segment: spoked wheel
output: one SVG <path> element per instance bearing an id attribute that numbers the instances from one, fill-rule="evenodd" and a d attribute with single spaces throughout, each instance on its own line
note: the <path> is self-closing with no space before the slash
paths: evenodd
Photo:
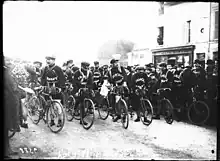
<path id="1" fill-rule="evenodd" d="M 43 110 L 42 104 L 38 97 L 34 96 L 31 98 L 30 99 L 28 103 L 27 102 L 28 106 L 27 104 L 28 108 L 28 114 L 33 123 L 37 125 L 40 121 L 41 117 L 41 113 Z"/>
<path id="2" fill-rule="evenodd" d="M 163 99 L 161 102 L 162 108 L 164 112 L 164 117 L 165 121 L 169 124 L 172 124 L 173 122 L 173 107 L 171 103 L 168 99 Z"/>
<path id="3" fill-rule="evenodd" d="M 65 113 L 62 105 L 59 101 L 53 100 L 52 104 L 50 105 L 52 106 L 47 109 L 47 122 L 48 126 L 52 132 L 57 133 L 61 131 L 63 129 L 65 121 Z M 55 121 L 52 121 L 53 120 Z"/>
<path id="4" fill-rule="evenodd" d="M 151 103 L 148 99 L 142 99 L 141 102 L 142 109 L 140 114 L 140 118 L 143 124 L 148 126 L 152 123 L 153 117 L 153 107 Z"/>
<path id="5" fill-rule="evenodd" d="M 210 110 L 208 106 L 205 102 L 201 101 L 196 101 L 192 103 L 189 107 L 188 113 L 188 117 L 189 121 L 193 124 L 199 125 L 203 125 L 208 119 L 210 115 Z"/>
<path id="6" fill-rule="evenodd" d="M 9 130 L 8 131 L 8 137 L 11 138 L 15 135 L 16 131 L 15 133 L 15 130 L 11 129 Z"/>
<path id="7" fill-rule="evenodd" d="M 95 117 L 94 110 L 95 110 L 94 108 L 94 104 L 92 100 L 90 99 L 86 99 L 85 97 L 83 105 L 80 109 L 80 115 L 81 121 L 83 128 L 87 130 L 91 128 L 94 122 Z M 82 112 L 82 111 L 84 107 L 84 112 Z"/>
<path id="8" fill-rule="evenodd" d="M 68 121 L 72 121 L 74 117 L 74 113 L 75 103 L 76 102 L 74 97 L 71 95 L 70 95 L 67 100 L 66 103 L 65 112 L 66 110 L 66 116 Z"/>
<path id="9" fill-rule="evenodd" d="M 98 110 L 99 115 L 102 120 L 106 120 L 108 118 L 109 114 L 109 103 L 107 98 L 104 98 L 102 101 L 101 105 L 99 105 Z"/>
<path id="10" fill-rule="evenodd" d="M 121 98 L 118 103 L 119 108 L 121 113 L 120 112 L 121 116 L 121 120 L 123 128 L 127 129 L 129 124 L 129 119 L 128 108 L 126 103 L 124 99 Z"/>

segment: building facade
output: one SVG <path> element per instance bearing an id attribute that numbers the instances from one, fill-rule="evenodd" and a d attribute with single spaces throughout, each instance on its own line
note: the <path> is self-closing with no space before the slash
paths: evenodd
<path id="1" fill-rule="evenodd" d="M 144 65 L 150 63 L 152 63 L 152 54 L 150 50 L 151 49 L 145 48 L 141 49 L 135 49 L 131 52 L 127 53 L 128 57 L 128 64 L 129 66 L 133 66 L 138 64 L 140 65 Z"/>
<path id="2" fill-rule="evenodd" d="M 157 43 L 152 51 L 153 57 L 153 61 L 156 65 L 161 62 L 167 62 L 169 58 L 176 59 L 176 64 L 192 65 L 195 59 L 199 59 L 204 62 L 208 59 L 217 59 L 218 55 L 218 3 L 208 2 L 158 2 L 158 17 L 157 21 L 158 35 L 156 35 Z"/>

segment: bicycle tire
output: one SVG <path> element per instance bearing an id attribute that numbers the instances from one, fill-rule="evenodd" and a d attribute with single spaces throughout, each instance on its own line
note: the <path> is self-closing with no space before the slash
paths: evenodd
<path id="1" fill-rule="evenodd" d="M 65 109 L 66 115 L 66 117 L 68 121 L 72 121 L 74 118 L 74 113 L 75 103 L 75 99 L 71 94 L 67 100 L 69 101 L 66 105 Z"/>
<path id="2" fill-rule="evenodd" d="M 36 100 L 38 105 L 36 108 L 36 101 L 34 105 L 34 106 L 29 107 L 31 106 L 26 107 L 28 108 L 28 115 L 32 122 L 37 125 L 40 121 L 41 119 L 41 112 L 39 110 L 38 106 L 41 106 L 40 109 L 44 108 L 42 107 L 42 103 L 40 99 L 39 101 L 39 97 L 35 96 L 34 96 L 30 98 L 29 102 L 34 101 L 32 100 Z M 34 119 L 32 114 L 33 112 L 37 112 L 38 116 L 37 114 L 38 118 Z M 31 109 L 34 107 L 36 109 Z M 33 111 L 34 110 L 36 111 Z"/>
<path id="3" fill-rule="evenodd" d="M 162 107 L 164 115 L 164 117 L 165 121 L 169 124 L 172 124 L 174 120 L 173 117 L 173 106 L 171 102 L 167 99 L 163 99 L 161 103 L 163 105 L 167 105 Z"/>
<path id="4" fill-rule="evenodd" d="M 106 120 L 108 118 L 109 114 L 109 102 L 107 98 L 104 98 L 101 103 L 101 104 L 98 108 L 99 117 L 103 120 Z M 107 114 L 105 115 L 104 117 L 101 113 L 103 112 Z"/>
<path id="5" fill-rule="evenodd" d="M 139 100 L 141 101 L 141 108 L 143 111 L 142 110 L 143 114 L 140 118 L 143 124 L 148 126 L 152 123 L 153 117 L 153 107 L 151 103 L 148 99 L 143 99 Z M 150 118 L 148 119 L 147 117 L 149 114 Z M 147 121 L 144 120 L 147 119 Z"/>
<path id="6" fill-rule="evenodd" d="M 60 105 L 58 106 L 61 108 L 62 118 L 61 123 L 62 121 L 61 128 L 60 126 L 57 130 L 53 130 L 51 126 L 50 127 L 50 122 L 48 121 L 49 119 L 49 110 L 53 108 L 51 107 L 47 108 L 47 124 L 49 128 L 53 133 L 57 133 L 61 131 L 63 129 L 65 122 L 65 116 L 66 118 L 64 110 L 62 105 L 59 101 L 53 100 L 51 104 L 53 107 L 54 109 L 54 104 Z"/>
<path id="7" fill-rule="evenodd" d="M 87 130 L 91 128 L 94 122 L 95 117 L 94 110 L 95 112 L 94 105 L 94 104 L 92 100 L 90 99 L 85 98 L 83 103 L 83 107 L 81 107 L 80 110 L 80 116 L 82 117 L 80 117 L 83 128 Z M 89 121 L 85 120 L 85 119 L 87 115 L 88 116 L 91 115 L 92 117 L 92 119 L 88 119 L 92 121 L 88 123 L 88 122 Z M 82 108 L 84 108 L 85 111 L 84 116 L 82 114 Z M 91 103 L 90 104 L 90 105 L 88 108 L 87 105 L 88 105 L 87 102 Z M 87 124 L 88 125 L 84 124 L 84 121 L 86 121 L 87 123 Z"/>
<path id="8" fill-rule="evenodd" d="M 203 101 L 196 101 L 194 102 L 190 105 L 188 109 L 187 114 L 189 121 L 193 124 L 198 125 L 201 126 L 199 125 L 204 125 L 209 118 L 210 114 L 210 109 L 208 105 Z M 195 112 L 193 111 L 193 107 L 197 104 L 199 103 L 202 104 L 204 106 L 207 111 L 207 113 L 205 119 L 201 119 L 203 120 L 199 122 L 195 122 L 194 118 L 192 117 L 191 116 L 191 112 Z"/>
<path id="9" fill-rule="evenodd" d="M 126 102 L 123 98 L 120 98 L 120 99 L 117 104 L 118 105 L 120 110 L 121 118 L 122 125 L 124 129 L 127 129 L 129 124 L 129 119 L 128 108 Z"/>

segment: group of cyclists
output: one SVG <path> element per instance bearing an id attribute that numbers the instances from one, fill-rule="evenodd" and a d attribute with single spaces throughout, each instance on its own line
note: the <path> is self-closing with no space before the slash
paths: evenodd
<path id="1" fill-rule="evenodd" d="M 160 119 L 161 111 L 161 106 L 158 106 L 158 100 L 162 97 L 158 97 L 163 92 L 158 92 L 158 89 L 165 89 L 165 95 L 162 96 L 167 99 L 170 105 L 167 109 L 172 110 L 169 114 L 164 114 L 170 117 L 174 117 L 178 120 L 181 120 L 183 113 L 173 112 L 177 109 L 185 108 L 186 105 L 195 104 L 194 98 L 197 100 L 197 105 L 200 101 L 207 107 L 205 110 L 200 107 L 200 111 L 206 116 L 200 123 L 204 123 L 209 119 L 216 121 L 216 112 L 218 92 L 217 80 L 218 78 L 218 60 L 207 60 L 206 65 L 203 61 L 195 60 L 193 66 L 185 66 L 182 64 L 178 64 L 173 60 L 168 60 L 167 63 L 163 62 L 157 65 L 150 63 L 143 66 L 139 65 L 129 66 L 125 67 L 120 65 L 120 61 L 116 59 L 110 60 L 110 65 L 104 65 L 100 67 L 99 61 L 95 61 L 93 65 L 87 62 L 82 62 L 80 67 L 75 66 L 73 60 L 69 60 L 63 64 L 63 68 L 55 64 L 56 58 L 54 55 L 46 56 L 46 66 L 42 68 L 42 62 L 38 61 L 34 61 L 34 69 L 30 68 L 26 65 L 26 71 L 30 74 L 27 79 L 28 85 L 32 90 L 37 86 L 46 93 L 50 93 L 51 98 L 56 99 L 60 99 L 63 106 L 65 109 L 67 100 L 65 93 L 68 83 L 72 89 L 70 94 L 75 100 L 74 108 L 80 105 L 81 112 L 85 114 L 85 110 L 83 106 L 84 95 L 80 94 L 83 92 L 87 92 L 91 94 L 91 99 L 97 107 L 95 108 L 102 106 L 102 101 L 96 100 L 97 94 L 100 96 L 100 91 L 106 80 L 109 84 L 108 89 L 112 89 L 115 87 L 121 87 L 127 110 L 135 111 L 137 116 L 134 122 L 139 122 L 143 114 L 141 111 L 141 107 L 140 96 L 137 90 L 141 90 L 143 95 L 149 100 L 150 104 L 153 108 L 144 115 L 153 114 L 152 119 Z M 109 95 L 110 99 L 109 106 L 115 111 L 113 119 L 113 122 L 117 122 L 119 119 L 123 120 L 122 115 L 118 112 L 116 92 Z M 58 122 L 57 127 L 63 126 L 64 122 L 58 115 Z M 53 116 L 49 122 L 50 126 L 55 126 Z M 143 122 L 150 122 L 146 124 L 148 125 L 152 122 L 144 116 Z M 23 128 L 28 128 L 26 120 L 22 124 Z M 85 120 L 80 119 L 80 124 L 88 124 Z M 13 128 L 19 132 L 19 129 L 14 122 Z M 199 113 L 193 112 L 197 114 L 189 117 L 200 117 Z M 45 94 L 44 99 L 49 100 L 49 96 Z M 13 86 L 9 84 L 7 88 L 11 88 Z M 102 99 L 107 97 L 102 95 Z M 172 123 L 172 121 L 167 121 L 167 123 Z M 14 93 L 10 89 L 9 92 Z M 4 95 L 7 97 L 8 93 Z M 8 68 L 4 66 L 6 70 Z M 7 79 L 6 81 L 10 83 Z"/>
<path id="2" fill-rule="evenodd" d="M 160 110 L 158 107 L 158 98 L 156 94 L 158 89 L 163 88 L 170 88 L 171 90 L 167 96 L 174 109 L 177 109 L 181 106 L 185 105 L 193 97 L 189 93 L 193 88 L 197 95 L 197 99 L 206 103 L 209 107 L 208 111 L 210 114 L 210 108 L 213 108 L 212 100 L 216 100 L 217 94 L 218 62 L 208 59 L 205 65 L 203 61 L 195 60 L 193 66 L 185 66 L 182 64 L 178 64 L 173 60 L 168 60 L 167 63 L 162 62 L 156 67 L 152 62 L 143 66 L 137 65 L 125 67 L 121 66 L 119 60 L 113 59 L 110 61 L 110 65 L 104 65 L 100 67 L 99 61 L 95 61 L 93 65 L 87 62 L 82 62 L 80 67 L 75 66 L 73 60 L 69 60 L 64 63 L 63 67 L 60 67 L 55 64 L 56 57 L 52 55 L 46 57 L 47 66 L 41 69 L 38 68 L 43 64 L 40 62 L 35 62 L 37 70 L 41 72 L 39 75 L 41 80 L 40 83 L 43 86 L 58 87 L 61 93 L 57 94 L 52 97 L 61 99 L 61 103 L 65 106 L 65 97 L 61 94 L 66 88 L 66 81 L 73 87 L 71 94 L 76 100 L 75 106 L 78 106 L 83 100 L 79 92 L 81 88 L 87 87 L 89 93 L 93 93 L 102 87 L 104 80 L 106 80 L 113 86 L 122 86 L 127 106 L 137 113 L 137 118 L 133 121 L 138 122 L 140 121 L 140 106 L 139 95 L 135 92 L 138 86 L 143 85 L 143 90 L 148 97 L 154 108 L 153 113 L 153 119 L 160 119 Z M 111 96 L 110 106 L 114 109 L 115 107 L 115 96 Z M 116 113 L 113 122 L 115 122 L 120 119 L 121 115 Z M 178 121 L 183 117 L 177 113 L 173 113 Z M 50 125 L 54 125 L 53 120 L 52 120 Z M 96 103 L 95 99 L 92 100 Z M 86 124 L 85 120 L 83 124 Z M 99 106 L 98 102 L 96 105 Z M 215 117 L 211 115 L 210 117 Z"/>

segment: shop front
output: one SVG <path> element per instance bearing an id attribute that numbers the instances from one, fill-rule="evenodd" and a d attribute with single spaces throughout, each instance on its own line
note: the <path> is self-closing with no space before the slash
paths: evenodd
<path id="1" fill-rule="evenodd" d="M 194 53 L 195 45 L 186 45 L 188 46 L 183 46 L 171 47 L 155 49 L 152 50 L 153 61 L 156 66 L 160 63 L 163 62 L 167 63 L 168 59 L 170 59 L 171 58 L 176 60 L 176 64 L 184 64 L 185 66 L 188 65 L 192 65 L 193 63 L 194 57 Z"/>

